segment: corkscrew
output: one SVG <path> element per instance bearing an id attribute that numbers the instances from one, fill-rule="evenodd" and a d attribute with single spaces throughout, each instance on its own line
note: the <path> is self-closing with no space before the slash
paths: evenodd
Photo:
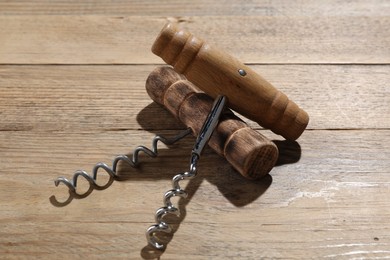
<path id="1" fill-rule="evenodd" d="M 171 145 L 185 137 L 191 133 L 191 128 L 186 129 L 170 139 L 160 135 L 156 135 L 153 139 L 151 149 L 145 146 L 141 145 L 134 149 L 131 158 L 126 155 L 119 155 L 114 158 L 111 168 L 105 163 L 99 162 L 93 167 L 92 176 L 83 170 L 77 170 L 70 181 L 64 177 L 58 177 L 54 182 L 57 187 L 61 182 L 68 187 L 69 193 L 69 199 L 64 203 L 59 203 L 55 196 L 50 197 L 52 204 L 64 206 L 70 202 L 72 198 L 79 198 L 79 199 L 87 197 L 93 190 L 103 190 L 109 187 L 114 180 L 120 180 L 120 177 L 117 173 L 117 166 L 122 161 L 134 168 L 138 167 L 140 162 L 139 159 L 140 151 L 152 158 L 158 157 L 158 142 L 161 142 L 167 145 Z M 77 185 L 79 176 L 86 179 L 89 185 L 88 190 L 81 194 L 77 192 Z M 100 185 L 96 182 L 98 175 L 99 169 L 103 169 L 109 176 L 108 181 L 104 185 Z"/>
<path id="2" fill-rule="evenodd" d="M 216 100 L 210 112 L 201 129 L 191 153 L 190 166 L 188 171 L 175 175 L 172 180 L 172 189 L 167 191 L 164 195 L 163 201 L 164 205 L 156 211 L 155 218 L 156 224 L 149 227 L 146 233 L 146 237 L 149 244 L 158 249 L 163 249 L 164 245 L 158 242 L 155 234 L 159 232 L 172 233 L 172 228 L 163 219 L 166 214 L 173 214 L 180 217 L 180 210 L 171 203 L 171 198 L 177 196 L 184 198 L 187 198 L 187 192 L 181 188 L 179 183 L 181 180 L 194 178 L 197 174 L 197 163 L 205 146 L 208 142 L 217 124 L 226 102 L 226 97 L 220 95 Z"/>

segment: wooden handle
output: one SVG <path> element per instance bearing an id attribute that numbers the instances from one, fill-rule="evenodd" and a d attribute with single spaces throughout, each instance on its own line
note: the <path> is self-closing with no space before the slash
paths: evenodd
<path id="1" fill-rule="evenodd" d="M 251 179 L 257 179 L 267 174 L 272 169 L 276 162 L 278 157 L 278 150 L 275 144 L 259 133 L 252 129 L 244 122 L 234 115 L 233 112 L 226 108 L 221 116 L 220 121 L 208 144 L 214 150 L 220 155 L 226 158 L 229 163 L 239 172 L 245 177 Z M 156 102 L 164 106 L 178 119 L 193 131 L 194 135 L 198 135 L 203 123 L 207 116 L 213 104 L 213 99 L 204 93 L 200 93 L 193 84 L 169 67 L 158 67 L 149 76 L 146 82 L 146 89 L 150 97 Z"/>
<path id="2" fill-rule="evenodd" d="M 295 140 L 300 136 L 308 124 L 309 118 L 308 114 L 294 103 L 288 99 L 286 95 L 279 91 L 263 78 L 247 66 L 231 56 L 209 45 L 202 40 L 183 30 L 179 30 L 175 24 L 169 23 L 164 27 L 154 43 L 152 48 L 152 52 L 160 57 L 168 64 L 172 65 L 176 71 L 186 76 L 186 78 L 212 97 L 222 94 L 228 97 L 230 107 L 241 114 L 278 134 L 290 140 Z"/>

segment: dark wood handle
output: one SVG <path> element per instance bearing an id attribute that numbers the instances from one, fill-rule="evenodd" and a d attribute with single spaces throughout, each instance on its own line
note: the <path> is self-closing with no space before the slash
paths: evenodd
<path id="1" fill-rule="evenodd" d="M 232 111 L 226 108 L 221 117 L 220 121 L 209 142 L 209 146 L 220 155 L 226 158 L 229 163 L 239 172 L 245 177 L 251 179 L 257 179 L 267 174 L 272 169 L 276 162 L 278 157 L 278 150 L 275 144 L 259 133 L 251 128 L 243 121 L 234 115 Z M 162 105 L 174 115 L 178 119 L 193 131 L 194 135 L 198 135 L 203 123 L 207 116 L 213 104 L 213 99 L 205 93 L 201 93 L 193 84 L 169 67 L 157 67 L 149 76 L 146 82 L 146 89 L 150 97 L 156 102 Z"/>
<path id="2" fill-rule="evenodd" d="M 169 23 L 164 27 L 154 43 L 152 48 L 152 52 L 159 56 L 168 64 L 172 65 L 176 71 L 186 76 L 186 78 L 212 97 L 222 94 L 228 97 L 230 107 L 241 114 L 291 141 L 298 138 L 305 129 L 309 121 L 309 117 L 307 113 L 301 109 L 283 93 L 279 91 L 263 78 L 250 68 L 233 57 L 222 51 L 209 45 L 202 40 L 183 30 L 179 30 L 175 24 Z"/>

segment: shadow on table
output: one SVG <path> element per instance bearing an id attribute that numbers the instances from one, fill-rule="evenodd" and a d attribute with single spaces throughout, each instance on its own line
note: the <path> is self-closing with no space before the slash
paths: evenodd
<path id="1" fill-rule="evenodd" d="M 203 181 L 206 180 L 216 186 L 224 197 L 237 207 L 242 207 L 249 204 L 259 198 L 270 186 L 272 182 L 272 178 L 269 174 L 259 180 L 248 180 L 244 178 L 232 169 L 228 169 L 220 164 L 228 163 L 224 160 L 219 160 L 219 165 L 214 162 L 209 161 L 198 166 L 201 172 L 197 178 L 191 180 L 186 187 L 189 196 L 186 199 L 180 198 L 178 203 L 180 211 L 180 217 L 168 216 L 163 220 L 172 226 L 172 233 L 160 233 L 156 234 L 161 244 L 167 245 L 171 241 L 181 222 L 185 219 L 186 213 L 186 207 L 189 203 Z M 279 156 L 276 166 L 298 162 L 301 156 L 301 149 L 298 143 L 294 141 L 283 141 L 275 140 L 274 142 L 277 146 L 279 150 Z M 161 124 L 161 118 L 155 119 L 159 121 L 152 122 L 156 114 L 167 116 L 169 113 L 160 106 L 154 103 L 152 103 L 141 111 L 138 115 L 137 120 L 144 130 L 152 129 L 156 126 Z M 147 259 L 155 259 L 161 257 L 165 250 L 159 250 L 147 244 L 141 251 L 142 258 Z M 188 150 L 185 154 L 189 155 L 192 147 L 187 144 Z M 170 122 L 171 119 L 168 120 L 170 124 L 177 124 L 177 122 Z M 204 169 L 210 169 L 207 171 L 201 170 L 201 166 Z M 192 143 L 196 140 L 193 138 Z"/>
<path id="2" fill-rule="evenodd" d="M 212 153 L 210 148 L 200 160 L 198 177 L 190 180 L 185 188 L 188 195 L 186 199 L 181 198 L 177 201 L 180 212 L 179 218 L 170 214 L 164 216 L 164 221 L 168 223 L 172 228 L 173 232 L 168 234 L 161 232 L 155 235 L 161 243 L 166 245 L 172 240 L 173 236 L 186 216 L 186 207 L 204 180 L 206 180 L 217 187 L 221 194 L 233 204 L 237 207 L 242 207 L 249 204 L 259 198 L 269 188 L 272 183 L 272 178 L 269 174 L 259 180 L 254 181 L 245 179 L 240 175 L 223 159 Z M 158 149 L 158 157 L 154 158 L 149 157 L 140 153 L 140 163 L 139 167 L 135 168 L 124 162 L 119 162 L 116 171 L 115 179 L 105 172 L 103 167 L 98 170 L 96 175 L 101 184 L 99 190 L 107 189 L 115 180 L 120 181 L 143 181 L 148 180 L 152 181 L 166 179 L 167 181 L 167 190 L 171 188 L 168 184 L 174 175 L 178 173 L 187 171 L 189 167 L 189 159 L 195 138 L 191 137 L 187 137 L 165 149 Z M 137 120 L 144 130 L 157 133 L 156 126 L 160 129 L 168 129 L 168 124 L 172 128 L 178 129 L 182 128 L 172 116 L 159 105 L 152 103 L 143 109 L 137 116 Z M 58 184 L 62 183 L 69 188 L 69 197 L 59 202 L 54 195 L 50 197 L 50 202 L 57 207 L 62 207 L 67 205 L 74 199 L 81 199 L 87 197 L 96 189 L 88 178 L 92 178 L 93 172 L 91 176 L 85 172 L 75 177 L 76 183 L 80 179 L 89 184 L 89 188 L 85 190 L 82 194 L 78 194 L 74 188 L 70 186 L 72 182 L 60 181 Z M 279 150 L 279 156 L 276 166 L 298 162 L 302 153 L 299 144 L 294 141 L 274 141 Z M 145 259 L 151 259 L 160 257 L 164 251 L 156 249 L 147 244 L 141 251 L 141 256 Z M 211 154 L 211 159 L 204 158 Z M 126 155 L 131 158 L 132 153 Z M 156 205 L 156 209 L 162 205 Z M 177 159 L 172 162 L 172 158 Z"/>

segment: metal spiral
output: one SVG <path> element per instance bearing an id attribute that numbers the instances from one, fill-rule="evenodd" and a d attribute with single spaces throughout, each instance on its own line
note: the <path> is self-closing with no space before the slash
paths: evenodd
<path id="1" fill-rule="evenodd" d="M 72 180 L 69 180 L 64 177 L 60 177 L 54 181 L 56 187 L 61 183 L 68 187 L 70 196 L 67 201 L 60 204 L 53 195 L 50 199 L 53 204 L 62 206 L 67 204 L 74 198 L 83 198 L 89 195 L 94 189 L 101 190 L 105 189 L 111 185 L 114 180 L 118 180 L 120 176 L 117 173 L 117 167 L 120 161 L 123 161 L 135 168 L 139 165 L 139 155 L 140 151 L 153 158 L 158 156 L 158 150 L 157 146 L 159 141 L 167 145 L 173 144 L 179 140 L 190 134 L 193 131 L 189 128 L 172 138 L 166 138 L 157 134 L 153 139 L 152 144 L 152 150 L 144 146 L 139 146 L 134 150 L 131 158 L 125 155 L 120 155 L 114 158 L 112 169 L 106 163 L 97 163 L 92 170 L 92 176 L 83 170 L 79 170 L 74 173 Z M 177 196 L 184 198 L 188 195 L 186 191 L 181 188 L 179 183 L 181 180 L 194 178 L 197 173 L 197 163 L 204 148 L 208 142 L 213 132 L 217 125 L 227 99 L 223 96 L 219 96 L 216 100 L 200 131 L 192 150 L 189 171 L 175 175 L 172 180 L 172 189 L 166 192 L 164 196 L 164 206 L 158 209 L 156 213 L 155 218 L 157 224 L 153 225 L 147 230 L 146 234 L 149 244 L 158 249 L 163 249 L 164 245 L 161 244 L 156 240 L 155 233 L 162 232 L 171 233 L 172 229 L 168 224 L 163 221 L 163 217 L 169 213 L 179 216 L 181 211 L 171 203 L 171 198 Z M 77 192 L 77 183 L 80 176 L 86 179 L 89 184 L 89 189 L 85 192 L 81 194 Z M 108 182 L 104 185 L 100 185 L 96 182 L 99 169 L 103 169 L 109 176 Z"/>
<path id="2" fill-rule="evenodd" d="M 173 214 L 180 218 L 180 212 L 179 208 L 173 205 L 171 198 L 177 196 L 183 198 L 187 198 L 188 194 L 185 190 L 181 188 L 179 183 L 181 180 L 194 178 L 197 174 L 197 163 L 199 156 L 193 153 L 191 160 L 190 170 L 186 172 L 175 175 L 172 180 L 172 185 L 173 189 L 169 190 L 164 194 L 164 198 L 163 200 L 164 206 L 158 209 L 155 214 L 155 220 L 156 224 L 151 226 L 147 229 L 146 236 L 148 243 L 154 247 L 158 249 L 163 249 L 164 245 L 159 243 L 156 238 L 155 233 L 157 232 L 172 233 L 173 231 L 170 225 L 163 221 L 164 216 L 168 214 Z"/>
<path id="3" fill-rule="evenodd" d="M 163 201 L 164 206 L 158 209 L 155 214 L 155 224 L 149 227 L 146 232 L 146 238 L 149 244 L 155 248 L 162 250 L 166 246 L 158 242 L 158 238 L 156 237 L 156 233 L 160 232 L 169 233 L 173 232 L 173 228 L 162 219 L 168 214 L 173 214 L 179 217 L 180 215 L 180 210 L 171 202 L 171 198 L 177 196 L 183 198 L 187 197 L 187 192 L 181 188 L 179 183 L 181 180 L 194 178 L 197 174 L 197 163 L 205 146 L 208 142 L 213 132 L 217 125 L 225 104 L 226 102 L 226 97 L 220 95 L 215 101 L 212 108 L 199 133 L 191 154 L 190 165 L 189 171 L 175 175 L 172 180 L 172 185 L 173 189 L 169 190 L 164 194 Z"/>
<path id="4" fill-rule="evenodd" d="M 134 168 L 136 168 L 139 164 L 139 155 L 141 151 L 150 157 L 154 158 L 158 156 L 158 143 L 159 141 L 167 145 L 171 145 L 188 135 L 193 131 L 189 128 L 179 133 L 177 136 L 170 138 L 166 138 L 157 134 L 153 139 L 152 144 L 152 148 L 150 149 L 142 145 L 135 148 L 131 158 L 125 155 L 119 155 L 114 158 L 111 169 L 107 164 L 100 162 L 95 165 L 92 171 L 92 175 L 89 175 L 85 170 L 79 170 L 74 173 L 72 180 L 62 177 L 57 178 L 54 182 L 56 187 L 61 183 L 67 186 L 69 190 L 69 194 L 73 197 L 78 198 L 84 198 L 90 194 L 94 189 L 98 190 L 102 190 L 107 188 L 111 185 L 114 180 L 118 180 L 120 178 L 117 174 L 117 167 L 120 161 L 125 162 Z M 88 181 L 89 185 L 89 189 L 85 192 L 81 194 L 77 192 L 77 187 L 78 179 L 80 176 L 84 178 Z M 103 169 L 109 176 L 109 179 L 106 184 L 100 185 L 96 182 L 98 175 L 99 169 Z M 53 198 L 55 201 L 56 199 L 54 196 Z"/>

